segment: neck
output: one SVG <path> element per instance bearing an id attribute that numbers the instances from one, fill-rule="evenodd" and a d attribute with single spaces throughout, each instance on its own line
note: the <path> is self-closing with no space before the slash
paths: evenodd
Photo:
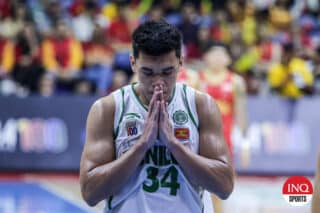
<path id="1" fill-rule="evenodd" d="M 226 67 L 213 67 L 215 68 L 210 68 L 206 71 L 209 73 L 220 74 L 228 72 L 228 68 Z"/>
<path id="2" fill-rule="evenodd" d="M 141 91 L 139 84 L 137 84 L 139 83 L 135 84 L 133 88 L 135 91 L 139 99 L 143 105 L 148 106 L 149 106 L 149 102 L 150 102 Z"/>

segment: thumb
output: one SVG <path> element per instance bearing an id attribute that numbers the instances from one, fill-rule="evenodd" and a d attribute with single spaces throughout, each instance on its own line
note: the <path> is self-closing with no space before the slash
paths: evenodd
<path id="1" fill-rule="evenodd" d="M 165 118 L 165 104 L 163 100 L 162 99 L 160 106 L 160 121 L 163 122 Z"/>

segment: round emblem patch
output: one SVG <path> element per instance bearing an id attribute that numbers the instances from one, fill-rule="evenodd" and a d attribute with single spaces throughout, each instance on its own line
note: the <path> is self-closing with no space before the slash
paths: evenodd
<path id="1" fill-rule="evenodd" d="M 187 113 L 181 110 L 177 110 L 179 111 L 174 112 L 173 116 L 173 120 L 175 124 L 182 125 L 186 123 L 187 123 L 188 119 L 188 117 Z"/>

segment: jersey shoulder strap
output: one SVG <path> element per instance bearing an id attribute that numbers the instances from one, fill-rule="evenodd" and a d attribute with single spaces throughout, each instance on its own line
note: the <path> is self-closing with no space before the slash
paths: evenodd
<path id="1" fill-rule="evenodd" d="M 196 92 L 194 88 L 190 87 L 185 84 L 182 84 L 182 96 L 188 112 L 190 119 L 191 117 L 192 122 L 198 130 L 199 125 L 198 114 L 197 115 L 196 101 L 195 94 Z"/>
<path id="2" fill-rule="evenodd" d="M 123 87 L 122 87 L 113 92 L 112 94 L 114 98 L 115 103 L 115 107 L 114 124 L 114 138 L 116 138 L 118 134 L 119 128 L 119 124 L 121 123 L 123 116 L 125 108 L 125 92 L 127 88 L 126 88 L 127 86 Z"/>

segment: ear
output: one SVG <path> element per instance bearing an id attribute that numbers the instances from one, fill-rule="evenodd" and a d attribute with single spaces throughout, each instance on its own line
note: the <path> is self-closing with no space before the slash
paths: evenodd
<path id="1" fill-rule="evenodd" d="M 130 62 L 131 68 L 134 73 L 136 72 L 136 61 L 133 55 L 131 53 L 130 55 Z"/>
<path id="2" fill-rule="evenodd" d="M 181 55 L 179 59 L 179 65 L 182 66 L 184 65 L 184 56 Z"/>

